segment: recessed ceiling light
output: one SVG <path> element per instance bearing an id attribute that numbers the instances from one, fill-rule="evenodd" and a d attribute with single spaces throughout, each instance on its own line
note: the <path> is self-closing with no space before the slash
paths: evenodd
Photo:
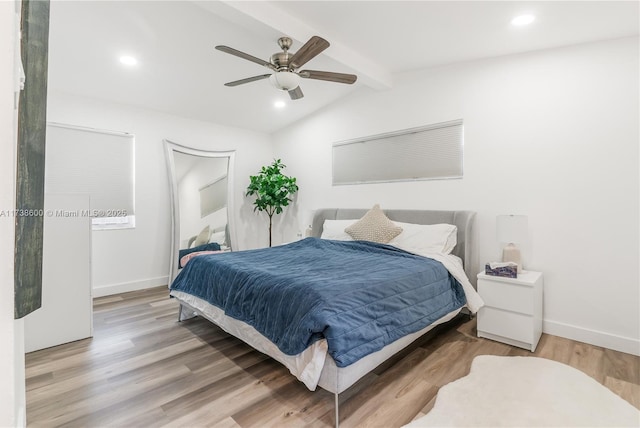
<path id="1" fill-rule="evenodd" d="M 283 101 L 281 100 L 274 102 L 274 107 L 280 109 L 285 107 L 286 105 L 287 104 Z"/>
<path id="2" fill-rule="evenodd" d="M 128 66 L 135 66 L 137 63 L 137 59 L 131 56 L 128 56 L 124 55 L 126 56 L 121 56 L 119 59 L 120 63 L 121 63 Z"/>
<path id="3" fill-rule="evenodd" d="M 531 23 L 535 20 L 535 16 L 530 14 L 523 14 L 525 15 L 520 15 L 516 17 L 511 20 L 511 24 L 515 26 L 523 26 L 527 25 Z"/>

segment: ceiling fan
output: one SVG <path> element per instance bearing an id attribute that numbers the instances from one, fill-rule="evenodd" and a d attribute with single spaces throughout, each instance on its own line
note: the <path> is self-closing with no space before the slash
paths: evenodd
<path id="1" fill-rule="evenodd" d="M 225 86 L 231 87 L 268 78 L 275 87 L 288 92 L 292 100 L 301 99 L 304 95 L 299 85 L 300 78 L 304 78 L 349 84 L 353 84 L 357 79 L 357 75 L 311 70 L 297 70 L 330 46 L 329 42 L 319 36 L 313 36 L 295 53 L 288 52 L 293 42 L 290 37 L 282 37 L 278 39 L 278 44 L 283 51 L 275 53 L 266 61 L 224 45 L 215 46 L 217 50 L 257 63 L 270 69 L 272 73 L 260 75 L 225 83 Z"/>

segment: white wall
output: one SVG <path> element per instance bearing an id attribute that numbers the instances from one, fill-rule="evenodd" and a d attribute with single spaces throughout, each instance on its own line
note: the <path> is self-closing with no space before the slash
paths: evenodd
<path id="1" fill-rule="evenodd" d="M 14 321 L 14 218 L 3 215 L 0 220 L 0 344 L 0 427 L 25 426 L 25 406 L 24 339 L 22 320 Z M 0 51 L 2 55 L 0 62 L 0 154 L 0 211 L 12 210 L 15 206 L 16 143 L 14 97 L 14 48 L 16 28 L 15 2 L 3 1 L 0 4 Z"/>
<path id="2" fill-rule="evenodd" d="M 201 149 L 225 151 L 236 150 L 235 178 L 235 214 L 239 249 L 253 248 L 264 244 L 256 232 L 260 224 L 252 210 L 252 206 L 245 201 L 243 189 L 249 185 L 249 175 L 258 172 L 261 166 L 272 159 L 272 150 L 269 135 L 169 115 L 141 109 L 58 93 L 50 91 L 48 102 L 48 121 L 111 130 L 135 133 L 135 166 L 136 172 L 135 205 L 136 229 L 93 231 L 93 284 L 95 296 L 167 284 L 168 279 L 170 236 L 170 213 L 169 184 L 163 142 L 165 138 L 179 144 Z"/>
<path id="3" fill-rule="evenodd" d="M 501 252 L 495 238 L 495 215 L 512 213 L 529 215 L 530 242 L 524 246 L 524 268 L 545 272 L 544 331 L 640 355 L 639 237 L 639 175 L 638 38 L 631 38 L 478 61 L 397 76 L 395 89 L 383 92 L 362 91 L 352 97 L 274 135 L 275 153 L 289 167 L 286 172 L 299 178 L 298 212 L 324 207 L 369 207 L 378 202 L 383 208 L 432 209 L 468 209 L 477 211 L 480 263 L 497 260 Z M 465 144 L 463 180 L 409 182 L 331 187 L 331 146 L 333 142 L 460 118 L 464 119 Z M 294 238 L 302 223 L 290 215 L 283 220 L 287 230 L 276 237 L 283 242 Z"/>

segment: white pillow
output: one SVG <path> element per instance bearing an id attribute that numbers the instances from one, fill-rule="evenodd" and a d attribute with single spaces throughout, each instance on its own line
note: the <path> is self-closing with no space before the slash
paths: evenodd
<path id="1" fill-rule="evenodd" d="M 203 245 L 209 242 L 210 227 L 207 224 L 202 230 L 196 237 L 193 243 L 191 248 L 194 248 L 198 246 Z"/>
<path id="2" fill-rule="evenodd" d="M 209 239 L 209 243 L 217 243 L 221 245 L 225 243 L 225 241 L 226 235 L 224 230 L 220 231 L 211 233 L 211 235 Z"/>
<path id="3" fill-rule="evenodd" d="M 358 221 L 358 219 L 340 220 L 332 220 L 326 219 L 323 224 L 323 231 L 321 235 L 322 239 L 336 240 L 347 241 L 353 241 L 353 238 L 349 234 L 345 232 L 345 229 Z"/>
<path id="4" fill-rule="evenodd" d="M 388 243 L 409 252 L 417 254 L 440 253 L 449 255 L 457 243 L 457 226 L 446 224 L 423 225 L 408 223 L 394 222 L 398 225 L 402 227 L 403 231 Z"/>

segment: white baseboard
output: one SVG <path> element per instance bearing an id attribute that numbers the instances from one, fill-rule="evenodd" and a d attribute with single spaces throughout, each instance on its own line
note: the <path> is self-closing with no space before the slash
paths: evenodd
<path id="1" fill-rule="evenodd" d="M 15 427 L 18 428 L 22 428 L 26 427 L 26 410 L 25 406 L 20 405 L 17 411 L 17 418 Z"/>
<path id="2" fill-rule="evenodd" d="M 630 354 L 640 356 L 640 340 L 616 335 L 595 330 L 591 330 L 576 326 L 555 321 L 543 320 L 543 332 L 548 334 L 562 337 L 573 340 Z"/>
<path id="3" fill-rule="evenodd" d="M 103 285 L 93 287 L 92 297 L 94 298 L 138 290 L 155 287 L 168 284 L 168 276 L 147 279 L 123 283 Z"/>

